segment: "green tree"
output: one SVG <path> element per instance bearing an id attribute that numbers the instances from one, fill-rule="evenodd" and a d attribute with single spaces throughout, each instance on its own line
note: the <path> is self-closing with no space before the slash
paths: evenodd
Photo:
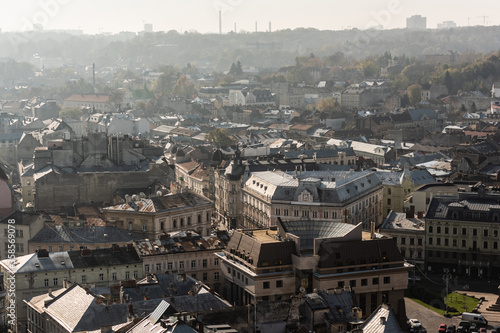
<path id="1" fill-rule="evenodd" d="M 75 108 L 65 108 L 67 109 L 62 109 L 59 113 L 59 117 L 62 118 L 70 118 L 74 119 L 79 120 L 82 115 L 83 115 L 83 111 L 81 109 Z"/>
<path id="2" fill-rule="evenodd" d="M 336 100 L 334 98 L 330 97 L 329 98 L 325 98 L 321 100 L 318 106 L 318 110 L 321 112 L 329 113 L 330 112 L 335 112 L 338 108 L 338 104 Z"/>
<path id="3" fill-rule="evenodd" d="M 226 147 L 231 145 L 234 141 L 225 129 L 222 129 L 216 128 L 207 133 L 205 140 L 209 143 L 213 144 L 220 148 L 221 147 Z"/>
<path id="4" fill-rule="evenodd" d="M 414 85 L 410 85 L 407 90 L 408 92 L 408 94 L 410 105 L 415 105 L 421 102 L 422 98 L 421 93 L 422 93 L 422 89 L 420 85 L 418 84 L 412 84 Z"/>
<path id="5" fill-rule="evenodd" d="M 181 75 L 177 81 L 177 82 L 173 89 L 173 93 L 175 94 L 184 96 L 189 97 L 195 94 L 196 93 L 196 89 L 194 88 L 194 84 L 190 81 L 189 81 L 185 75 Z"/>

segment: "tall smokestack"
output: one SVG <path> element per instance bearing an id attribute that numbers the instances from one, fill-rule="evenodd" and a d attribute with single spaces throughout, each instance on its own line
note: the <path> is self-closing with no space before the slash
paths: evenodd
<path id="1" fill-rule="evenodd" d="M 259 31 L 258 30 L 257 25 L 257 20 L 255 23 L 255 32 Z"/>
<path id="2" fill-rule="evenodd" d="M 234 32 L 237 33 L 237 26 L 235 21 L 234 26 Z"/>
<path id="3" fill-rule="evenodd" d="M 93 89 L 95 95 L 95 63 L 93 63 Z"/>
<path id="4" fill-rule="evenodd" d="M 222 34 L 222 17 L 221 10 L 219 10 L 219 34 Z"/>
<path id="5" fill-rule="evenodd" d="M 271 32 L 271 21 L 269 21 L 269 32 Z"/>

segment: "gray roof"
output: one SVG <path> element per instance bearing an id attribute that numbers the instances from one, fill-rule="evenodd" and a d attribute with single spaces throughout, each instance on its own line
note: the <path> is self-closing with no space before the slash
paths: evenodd
<path id="1" fill-rule="evenodd" d="M 126 230 L 114 227 L 104 226 L 81 227 L 73 228 L 68 228 L 63 225 L 57 225 L 53 227 L 47 226 L 38 232 L 34 237 L 29 240 L 30 243 L 74 243 L 78 245 L 80 244 L 107 243 L 122 243 L 134 240 L 138 240 L 142 238 L 142 236 L 132 233 Z"/>
<path id="2" fill-rule="evenodd" d="M 364 333 L 396 333 L 403 332 L 399 324 L 395 314 L 391 308 L 385 304 L 382 304 L 370 315 L 360 327 Z M 384 323 L 381 323 L 381 318 L 385 318 Z"/>
<path id="3" fill-rule="evenodd" d="M 391 211 L 384 221 L 381 227 L 382 232 L 385 229 L 415 231 L 420 231 L 425 232 L 425 222 L 417 218 L 407 218 L 405 213 Z"/>
<path id="4" fill-rule="evenodd" d="M 10 262 L 6 259 L 7 260 L 2 260 L 2 264 L 11 269 L 17 274 L 24 273 L 38 272 L 60 270 L 65 270 L 74 268 L 73 264 L 67 252 L 57 252 L 53 253 L 49 253 L 47 257 L 40 257 L 35 253 L 30 254 L 18 257 L 16 259 L 14 267 L 10 266 Z"/>
<path id="5" fill-rule="evenodd" d="M 391 172 L 377 171 L 377 174 L 382 181 L 384 185 L 398 185 L 402 184 L 407 176 L 409 176 L 411 181 L 417 186 L 436 182 L 436 179 L 426 170 L 406 170 L 402 171 L 396 172 Z"/>
<path id="6" fill-rule="evenodd" d="M 338 157 L 339 152 L 345 152 L 347 156 L 356 156 L 352 148 L 338 148 L 336 149 L 331 149 L 309 150 L 304 150 L 290 151 L 284 152 L 285 158 L 299 158 L 299 156 L 304 155 L 309 158 L 313 158 L 315 154 L 317 158 Z"/>

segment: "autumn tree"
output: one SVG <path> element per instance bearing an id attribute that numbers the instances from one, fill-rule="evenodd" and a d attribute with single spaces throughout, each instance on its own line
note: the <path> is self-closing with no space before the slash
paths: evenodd
<path id="1" fill-rule="evenodd" d="M 59 113 L 59 117 L 62 118 L 70 118 L 72 119 L 79 120 L 80 118 L 83 114 L 83 110 L 82 110 L 78 108 L 64 108 L 66 109 L 62 109 Z"/>
<path id="2" fill-rule="evenodd" d="M 207 133 L 205 140 L 209 143 L 213 144 L 218 147 L 226 147 L 231 145 L 234 141 L 229 134 L 226 129 L 222 129 L 216 128 Z"/>
<path id="3" fill-rule="evenodd" d="M 422 98 L 421 93 L 422 93 L 422 89 L 420 85 L 418 84 L 412 84 L 414 85 L 410 85 L 407 90 L 408 92 L 409 101 L 410 105 L 415 105 L 421 102 Z"/>
<path id="4" fill-rule="evenodd" d="M 330 97 L 328 98 L 326 98 L 322 99 L 318 106 L 318 110 L 321 112 L 328 112 L 326 113 L 335 112 L 338 108 L 338 103 L 334 98 Z"/>

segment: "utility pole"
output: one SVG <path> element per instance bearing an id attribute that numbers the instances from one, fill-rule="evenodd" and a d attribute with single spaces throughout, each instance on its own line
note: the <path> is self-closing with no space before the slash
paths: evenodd
<path id="1" fill-rule="evenodd" d="M 448 311 L 448 287 L 449 281 L 451 278 L 451 274 L 449 274 L 449 270 L 448 268 L 444 268 L 443 280 L 445 281 L 446 285 L 445 306 L 446 304 L 445 316 L 447 317 L 449 316 Z"/>

